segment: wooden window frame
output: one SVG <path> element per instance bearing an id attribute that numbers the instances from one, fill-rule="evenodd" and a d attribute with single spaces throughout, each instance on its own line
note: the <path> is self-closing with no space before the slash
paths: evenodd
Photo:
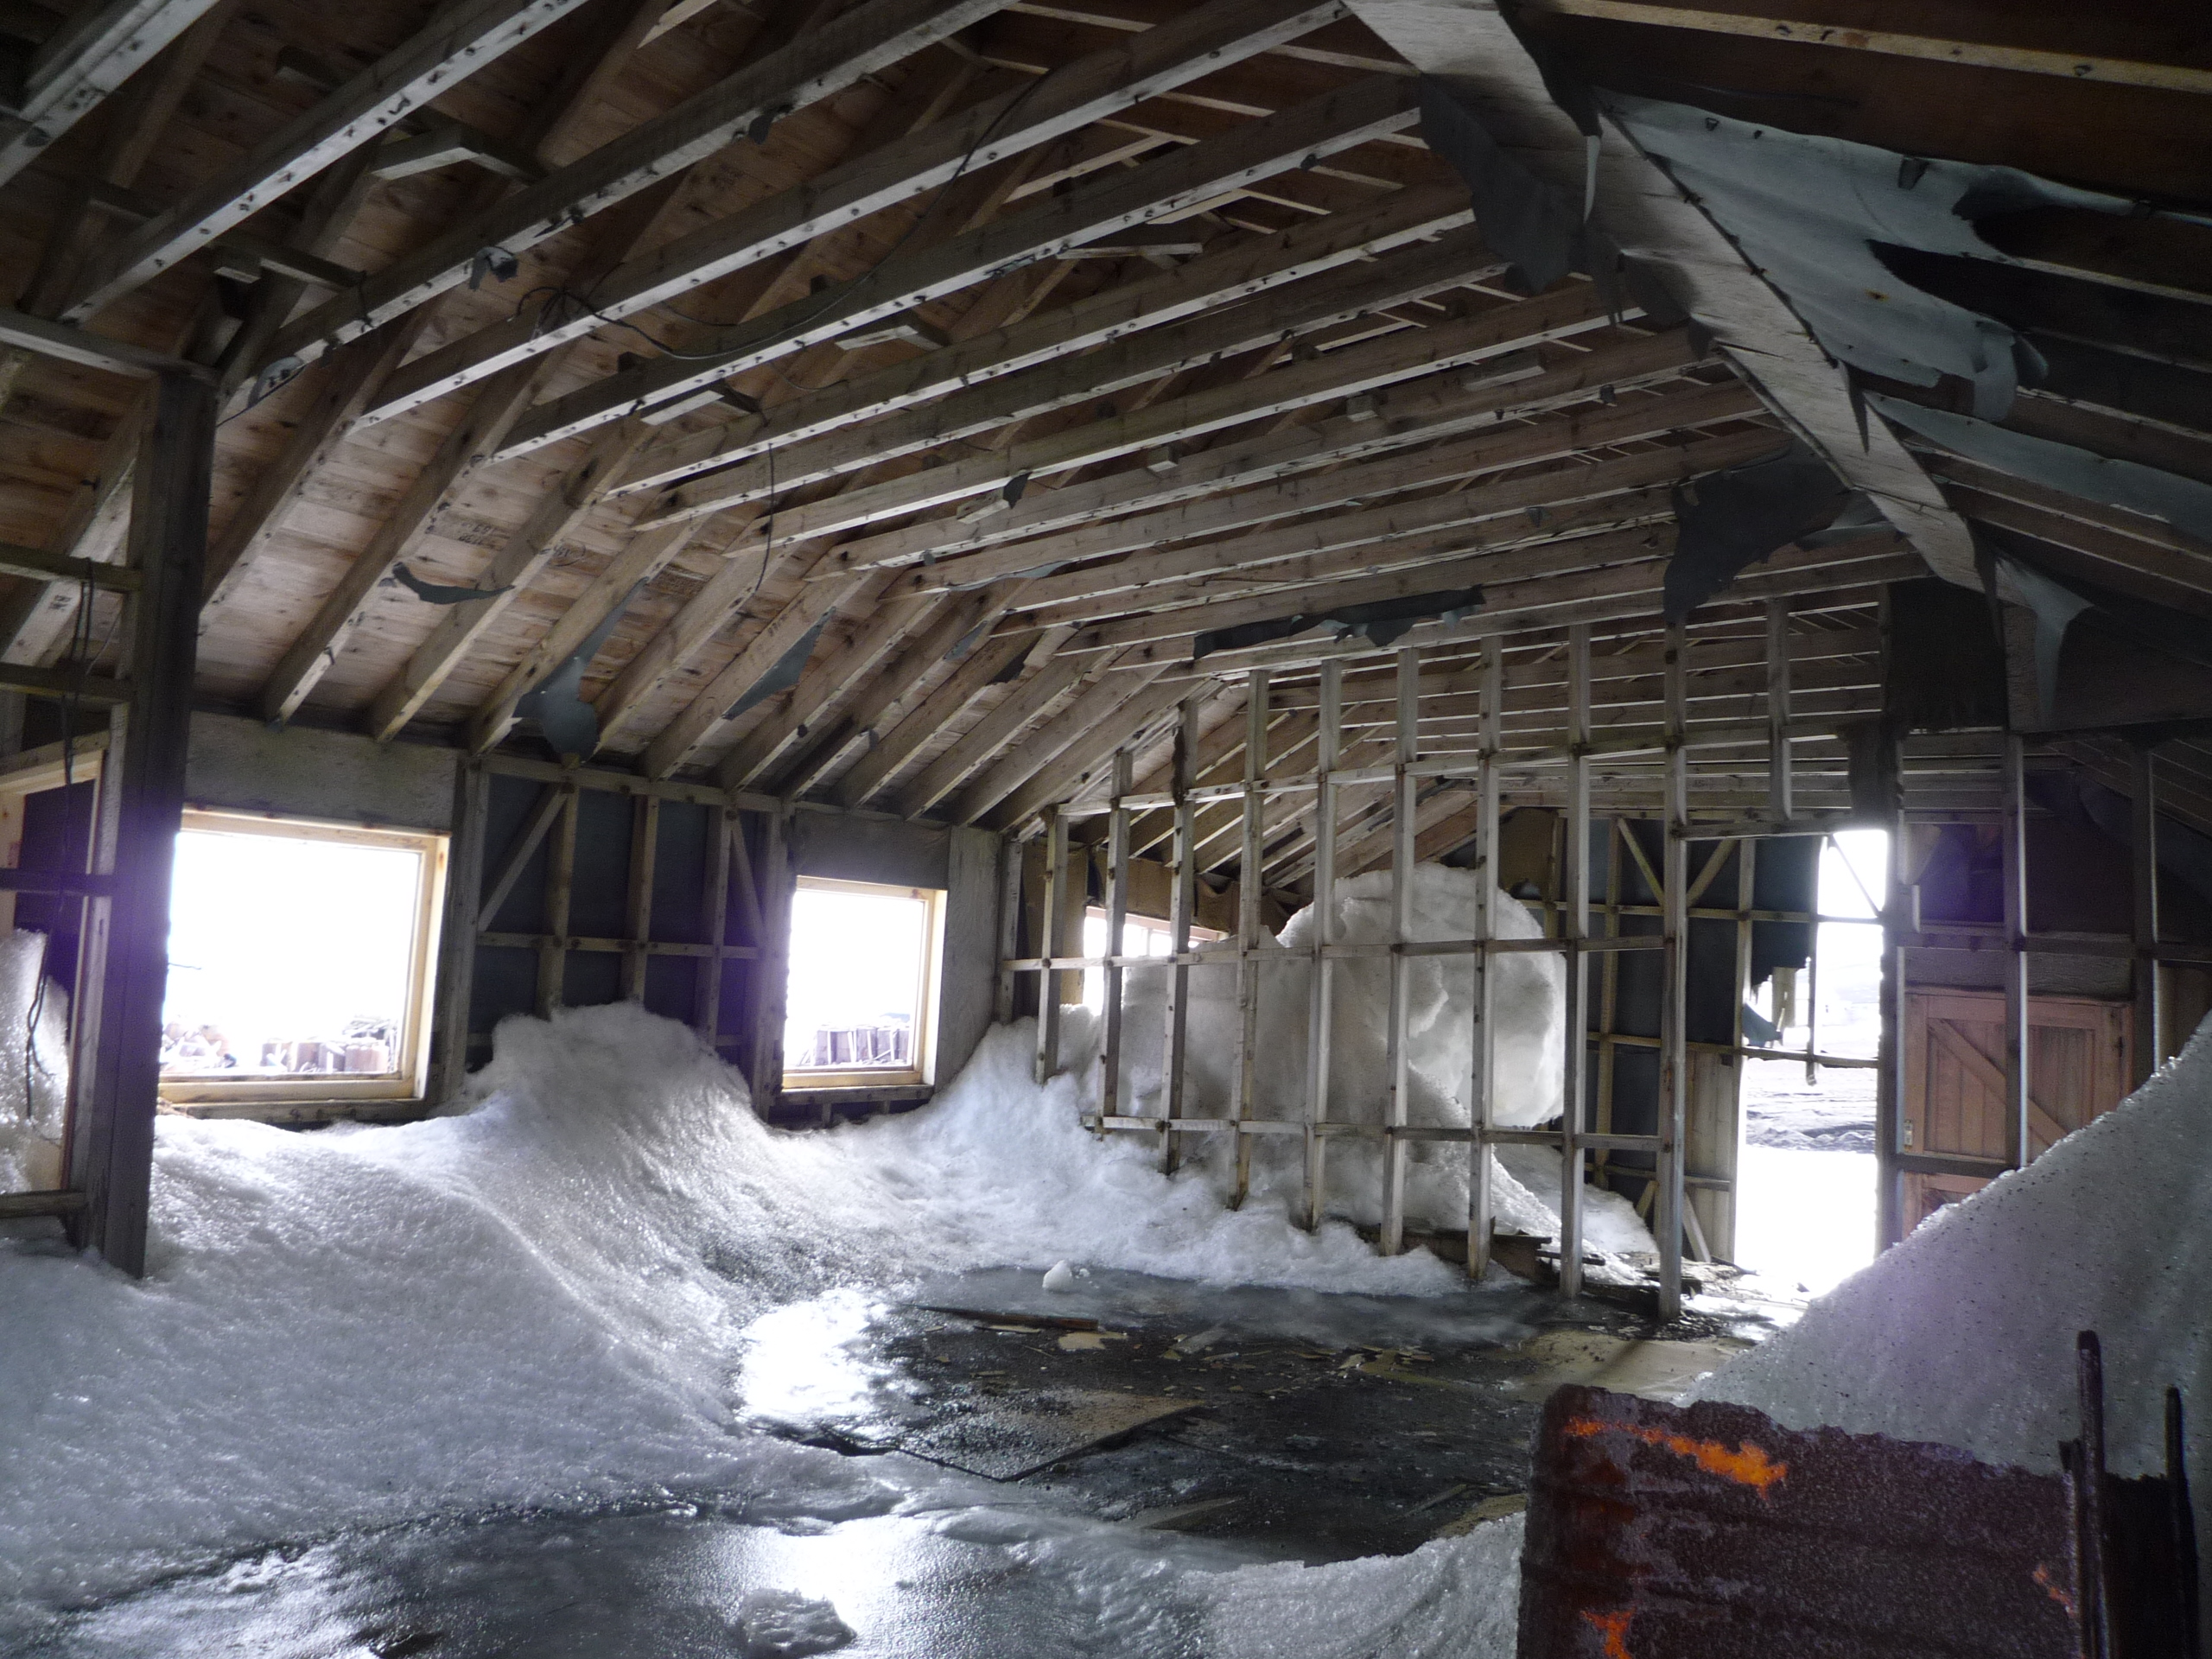
<path id="1" fill-rule="evenodd" d="M 801 1095 L 823 1090 L 928 1085 L 935 1082 L 944 936 L 946 893 L 942 889 L 803 875 L 794 878 L 792 915 L 796 916 L 796 893 L 804 889 L 918 899 L 925 906 L 925 931 L 912 1064 L 891 1067 L 793 1068 L 786 1060 L 782 1071 L 781 1091 L 786 1095 Z M 790 952 L 787 945 L 782 970 L 788 977 Z"/>
<path id="2" fill-rule="evenodd" d="M 202 1080 L 162 1077 L 158 1090 L 162 1102 L 183 1107 L 210 1103 L 287 1105 L 294 1103 L 410 1100 L 423 1098 L 429 1080 L 431 1021 L 448 871 L 450 837 L 444 833 L 365 826 L 341 822 L 188 807 L 180 829 L 413 850 L 423 855 L 423 874 L 418 887 L 408 1002 L 403 1019 L 402 1062 L 393 1073 L 365 1077 L 327 1074 Z"/>

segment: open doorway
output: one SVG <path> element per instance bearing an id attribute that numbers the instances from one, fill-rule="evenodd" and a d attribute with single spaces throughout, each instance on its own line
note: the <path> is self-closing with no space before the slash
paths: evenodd
<path id="1" fill-rule="evenodd" d="M 1746 1043 L 1760 1052 L 1745 1061 L 1740 1097 L 1743 1133 L 1738 1177 L 1736 1261 L 1789 1288 L 1822 1294 L 1872 1259 L 1877 1243 L 1875 1144 L 1876 1060 L 1880 1036 L 1881 896 L 1885 888 L 1890 848 L 1886 831 L 1843 830 L 1827 836 L 1819 856 L 1815 947 L 1804 970 L 1777 969 L 1746 1010 Z"/>

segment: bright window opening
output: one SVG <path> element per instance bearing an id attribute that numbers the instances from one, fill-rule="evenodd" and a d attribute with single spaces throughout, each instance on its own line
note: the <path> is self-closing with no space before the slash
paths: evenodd
<path id="1" fill-rule="evenodd" d="M 1125 916 L 1122 944 L 1120 951 L 1109 951 L 1109 921 L 1105 909 L 1093 906 L 1085 912 L 1082 955 L 1093 958 L 1112 954 L 1164 957 L 1173 956 L 1172 927 L 1167 921 L 1137 916 Z M 1083 1003 L 1095 1013 L 1103 1008 L 1105 969 L 1090 968 L 1083 973 Z M 1226 938 L 1224 932 L 1192 925 L 1189 935 L 1194 948 Z"/>
<path id="2" fill-rule="evenodd" d="M 404 1097 L 420 1094 L 427 1048 L 429 995 L 444 872 L 443 836 L 189 811 L 176 842 L 162 1056 L 162 1093 L 174 1100 Z"/>
<path id="3" fill-rule="evenodd" d="M 798 880 L 791 913 L 785 1045 L 785 1084 L 792 1089 L 927 1083 L 931 1079 L 936 966 L 941 946 L 943 893 L 801 876 Z"/>
<path id="4" fill-rule="evenodd" d="M 1883 938 L 1878 905 L 1886 887 L 1889 836 L 1878 830 L 1834 834 L 1821 852 L 1814 956 L 1805 973 L 1777 972 L 1764 988 L 1757 1009 L 1777 1028 L 1767 1056 L 1747 1061 L 1742 1089 L 1745 1138 L 1738 1173 L 1737 1262 L 1811 1294 L 1824 1292 L 1873 1259 L 1876 1243 L 1875 1068 L 1881 1027 L 1879 994 Z"/>

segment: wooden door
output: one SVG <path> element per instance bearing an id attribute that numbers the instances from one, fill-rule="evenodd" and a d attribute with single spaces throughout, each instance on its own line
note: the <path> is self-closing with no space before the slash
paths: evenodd
<path id="1" fill-rule="evenodd" d="M 2001 1160 L 2006 1155 L 2005 1122 L 2005 997 L 1999 992 L 1929 989 L 1908 995 L 1903 1131 L 1905 1151 Z M 2130 1090 L 2132 1025 L 2128 1003 L 2069 997 L 2031 997 L 2029 1013 L 2030 1158 L 2120 1102 Z M 1936 1210 L 1986 1185 L 1983 1178 L 1948 1174 L 1909 1174 L 1904 1177 L 1904 1225 L 1908 1232 Z"/>

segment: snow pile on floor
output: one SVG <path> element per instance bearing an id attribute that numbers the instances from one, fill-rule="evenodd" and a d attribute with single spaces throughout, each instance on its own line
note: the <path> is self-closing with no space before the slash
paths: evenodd
<path id="1" fill-rule="evenodd" d="M 2181 1055 L 2118 1108 L 1964 1202 L 1946 1207 L 1905 1241 L 1814 1304 L 1795 1327 L 1723 1368 L 1702 1387 L 1702 1396 L 1749 1404 L 1795 1427 L 1819 1425 L 1956 1446 L 1993 1462 L 2054 1471 L 2059 1443 L 2079 1433 L 2074 1353 L 2076 1332 L 2096 1330 L 2103 1345 L 2111 1467 L 2127 1475 L 2162 1467 L 2163 1395 L 2171 1383 L 2183 1388 L 2192 1445 L 2190 1478 L 2196 1492 L 2212 1491 L 2212 1163 L 2204 1148 L 2212 1118 L 2212 1021 Z"/>
<path id="2" fill-rule="evenodd" d="M 0 1193 L 53 1189 L 62 1185 L 62 1135 L 67 1091 L 67 992 L 44 977 L 45 936 L 19 930 L 0 937 Z"/>
<path id="3" fill-rule="evenodd" d="M 1560 1116 L 1565 1052 L 1563 958 L 1554 952 L 1502 954 L 1493 966 L 1495 1123 L 1527 1128 Z M 1471 1121 L 1476 976 L 1471 957 L 1413 957 L 1408 965 L 1408 1122 L 1461 1128 Z M 1255 1116 L 1288 1121 L 1307 1116 L 1313 963 L 1298 953 L 1310 947 L 1318 919 L 1311 905 L 1289 918 L 1278 939 L 1264 939 L 1255 1090 Z M 1383 1122 L 1389 1084 L 1390 964 L 1379 957 L 1339 959 L 1332 973 L 1329 1119 L 1337 1122 Z M 1189 971 L 1185 1115 L 1226 1116 L 1232 1109 L 1242 1025 L 1232 970 L 1215 966 Z M 1141 968 L 1125 975 L 1121 1112 L 1157 1114 L 1165 1083 L 1166 969 Z M 1540 1148 L 1517 1147 L 1492 1160 L 1493 1211 L 1503 1230 L 1556 1236 L 1560 1160 Z M 1464 1231 L 1468 1207 L 1468 1156 L 1462 1144 L 1418 1141 L 1411 1148 L 1405 1191 L 1406 1214 L 1415 1225 Z M 1484 880 L 1473 873 L 1427 862 L 1413 870 L 1411 938 L 1438 940 L 1474 938 Z M 1382 1217 L 1382 1155 L 1379 1142 L 1344 1138 L 1331 1143 L 1327 1177 L 1330 1209 L 1371 1225 Z M 1395 938 L 1391 877 L 1386 871 L 1347 879 L 1337 884 L 1331 937 L 1338 944 L 1385 944 Z M 1655 1251 L 1650 1232 L 1621 1196 L 1592 1185 L 1585 1190 L 1585 1245 L 1605 1252 Z M 1252 1190 L 1261 1202 L 1302 1203 L 1303 1147 L 1294 1138 L 1266 1136 L 1252 1148 Z M 1062 1054 L 1095 1102 L 1103 1086 L 1095 1021 L 1071 1009 Z M 1542 924 L 1520 902 L 1501 891 L 1492 893 L 1495 934 L 1513 940 L 1542 937 Z M 1229 1137 L 1208 1136 L 1193 1151 L 1225 1194 L 1234 1179 Z"/>
<path id="4" fill-rule="evenodd" d="M 1217 1577 L 1206 1651 L 1223 1659 L 1511 1659 L 1516 1649 L 1524 1516 L 1516 1515 L 1476 1528 L 1463 1536 L 1435 1541 L 1405 1556 L 1370 1558 L 1314 1567 L 1287 1564 L 1249 1567 Z"/>
<path id="5" fill-rule="evenodd" d="M 1128 1137 L 1100 1141 L 1077 1126 L 1077 1081 L 1030 1082 L 1028 1028 L 998 1030 L 930 1111 L 819 1135 L 770 1132 L 747 1110 L 741 1081 L 682 1027 L 621 1005 L 508 1022 L 467 1111 L 414 1125 L 297 1132 L 165 1116 L 158 1125 L 149 1278 L 136 1283 L 48 1242 L 0 1241 L 0 1602 L 97 1593 L 243 1543 L 479 1505 L 582 1501 L 650 1488 L 709 1486 L 816 1516 L 868 1512 L 884 1492 L 837 1456 L 730 1431 L 745 1329 L 758 1314 L 840 1284 L 887 1284 L 923 1270 L 1074 1262 L 1198 1279 L 1395 1294 L 1443 1293 L 1465 1277 L 1425 1254 L 1381 1259 L 1340 1224 L 1309 1236 L 1265 1205 L 1229 1212 L 1199 1177 L 1167 1179 Z"/>

